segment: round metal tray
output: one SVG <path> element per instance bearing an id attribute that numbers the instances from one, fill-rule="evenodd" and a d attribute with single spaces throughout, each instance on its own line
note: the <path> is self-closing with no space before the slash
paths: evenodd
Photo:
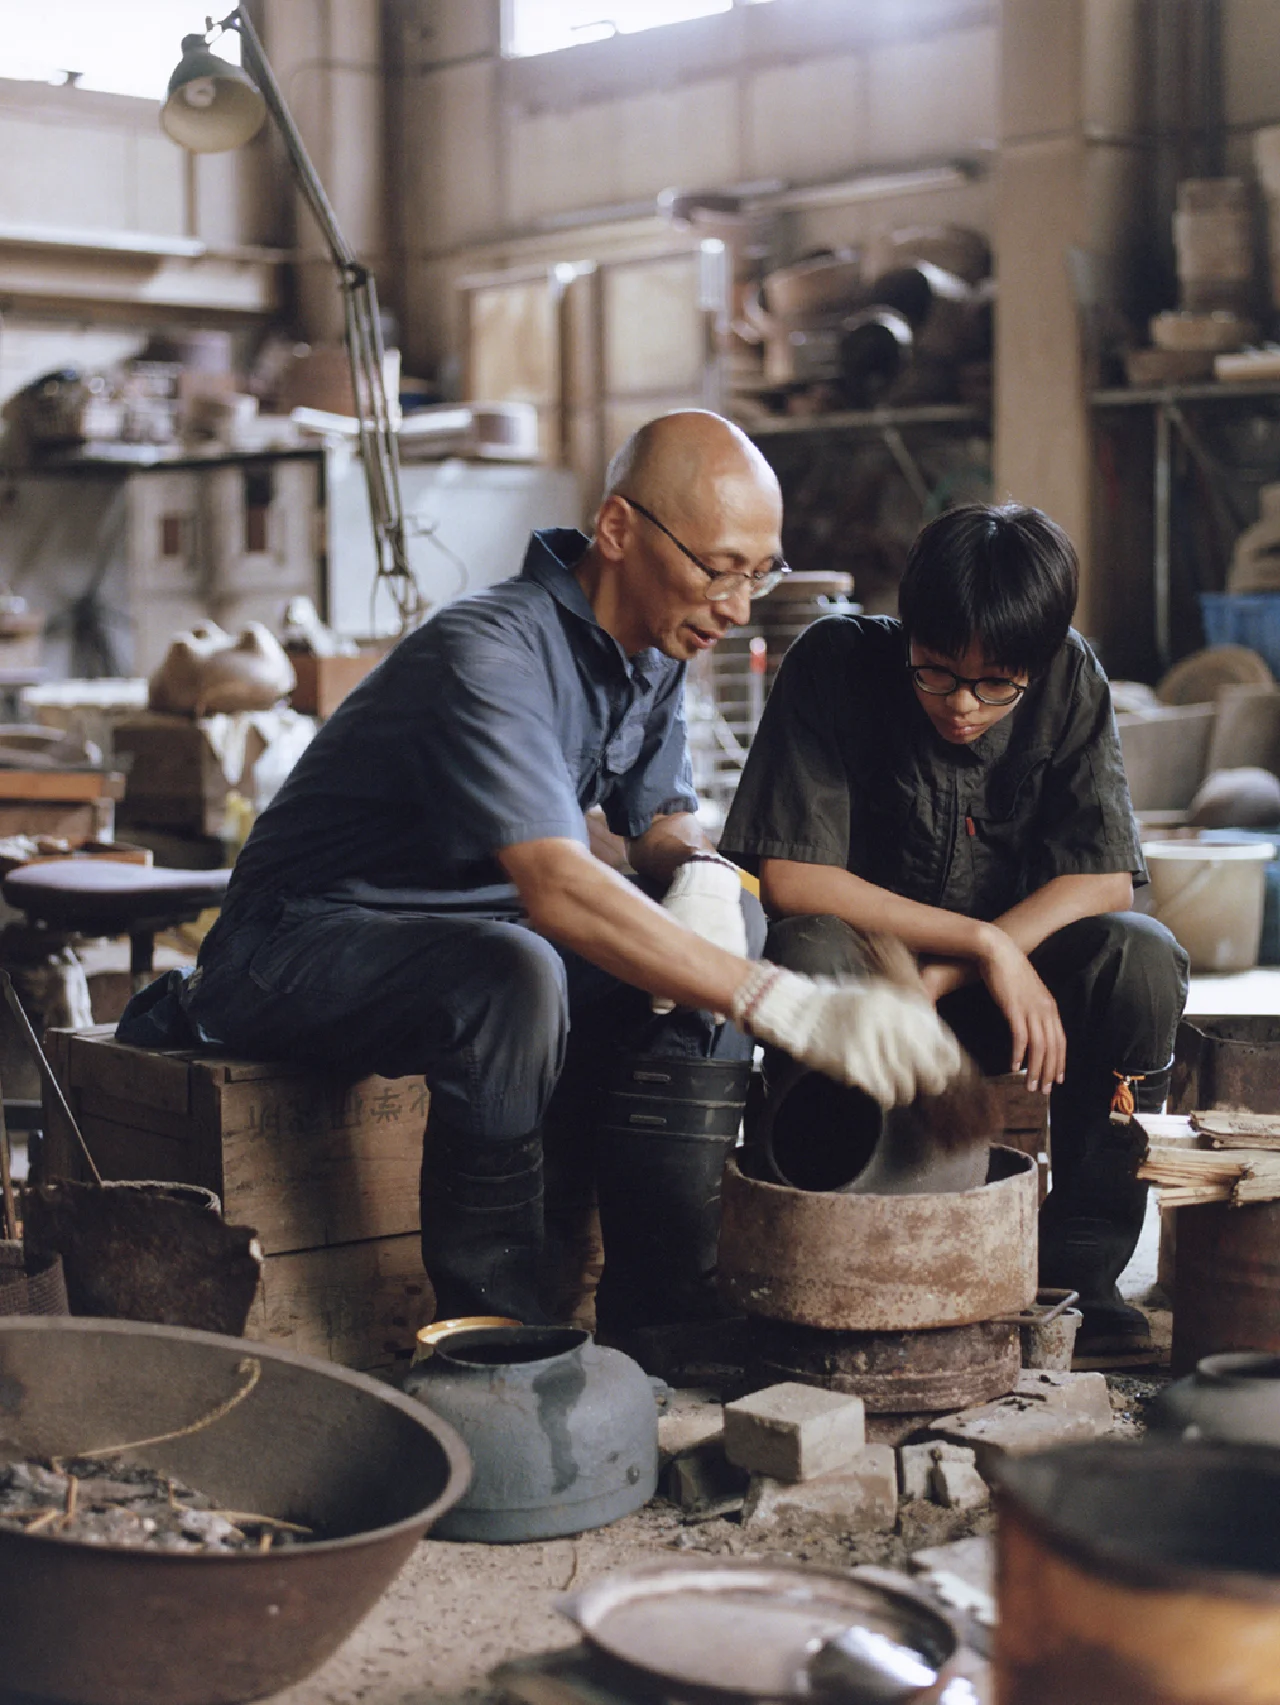
<path id="1" fill-rule="evenodd" d="M 805 1567 L 739 1562 L 652 1565 L 609 1575 L 558 1604 L 596 1650 L 635 1673 L 692 1698 L 809 1700 L 823 1692 L 811 1668 L 814 1658 L 832 1641 L 856 1627 L 885 1640 L 935 1673 L 934 1683 L 880 1697 L 916 1702 L 938 1698 L 958 1648 L 956 1632 L 943 1616 L 912 1597 L 844 1575 Z"/>

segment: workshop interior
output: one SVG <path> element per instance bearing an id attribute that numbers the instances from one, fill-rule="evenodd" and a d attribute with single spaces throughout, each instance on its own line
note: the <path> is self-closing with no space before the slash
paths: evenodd
<path id="1" fill-rule="evenodd" d="M 1280 1705 L 1280 0 L 248 0 L 219 16 L 197 0 L 0 1 L 0 1705 Z"/>

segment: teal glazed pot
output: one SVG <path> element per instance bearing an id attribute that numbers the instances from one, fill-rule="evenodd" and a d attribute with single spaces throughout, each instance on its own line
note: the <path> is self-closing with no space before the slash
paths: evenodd
<path id="1" fill-rule="evenodd" d="M 1261 1444 L 1280 1446 L 1280 1356 L 1270 1353 L 1227 1353 L 1201 1358 L 1192 1374 L 1166 1388 L 1153 1403 L 1147 1420 L 1151 1430 L 1177 1434 L 1186 1439 L 1203 1439 L 1239 1444 Z"/>
<path id="2" fill-rule="evenodd" d="M 442 1340 L 431 1357 L 409 1370 L 404 1389 L 457 1429 L 468 1446 L 475 1467 L 468 1492 L 433 1529 L 442 1539 L 505 1543 L 555 1538 L 603 1526 L 642 1507 L 655 1493 L 658 1469 L 657 1408 L 651 1383 L 639 1365 L 621 1352 L 599 1346 L 580 1328 L 512 1326 L 459 1331 Z"/>

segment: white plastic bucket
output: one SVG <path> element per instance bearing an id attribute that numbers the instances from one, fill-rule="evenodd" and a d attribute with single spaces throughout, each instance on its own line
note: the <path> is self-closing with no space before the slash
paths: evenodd
<path id="1" fill-rule="evenodd" d="M 1277 856 L 1272 842 L 1232 842 L 1173 840 L 1145 844 L 1143 850 L 1149 867 L 1155 913 L 1188 952 L 1192 971 L 1223 973 L 1248 969 L 1256 965 L 1262 926 L 1266 865 Z"/>

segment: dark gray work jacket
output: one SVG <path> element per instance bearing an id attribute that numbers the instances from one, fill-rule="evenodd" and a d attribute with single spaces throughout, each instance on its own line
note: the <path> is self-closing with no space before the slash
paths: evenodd
<path id="1" fill-rule="evenodd" d="M 837 866 L 918 902 L 990 921 L 1058 875 L 1129 872 L 1138 884 L 1146 880 L 1105 674 L 1087 644 L 1074 630 L 1010 715 L 968 747 L 951 746 L 936 733 L 915 696 L 901 623 L 884 617 L 835 616 L 818 621 L 792 647 L 779 671 L 721 840 L 721 849 L 753 870 L 767 857 Z"/>

